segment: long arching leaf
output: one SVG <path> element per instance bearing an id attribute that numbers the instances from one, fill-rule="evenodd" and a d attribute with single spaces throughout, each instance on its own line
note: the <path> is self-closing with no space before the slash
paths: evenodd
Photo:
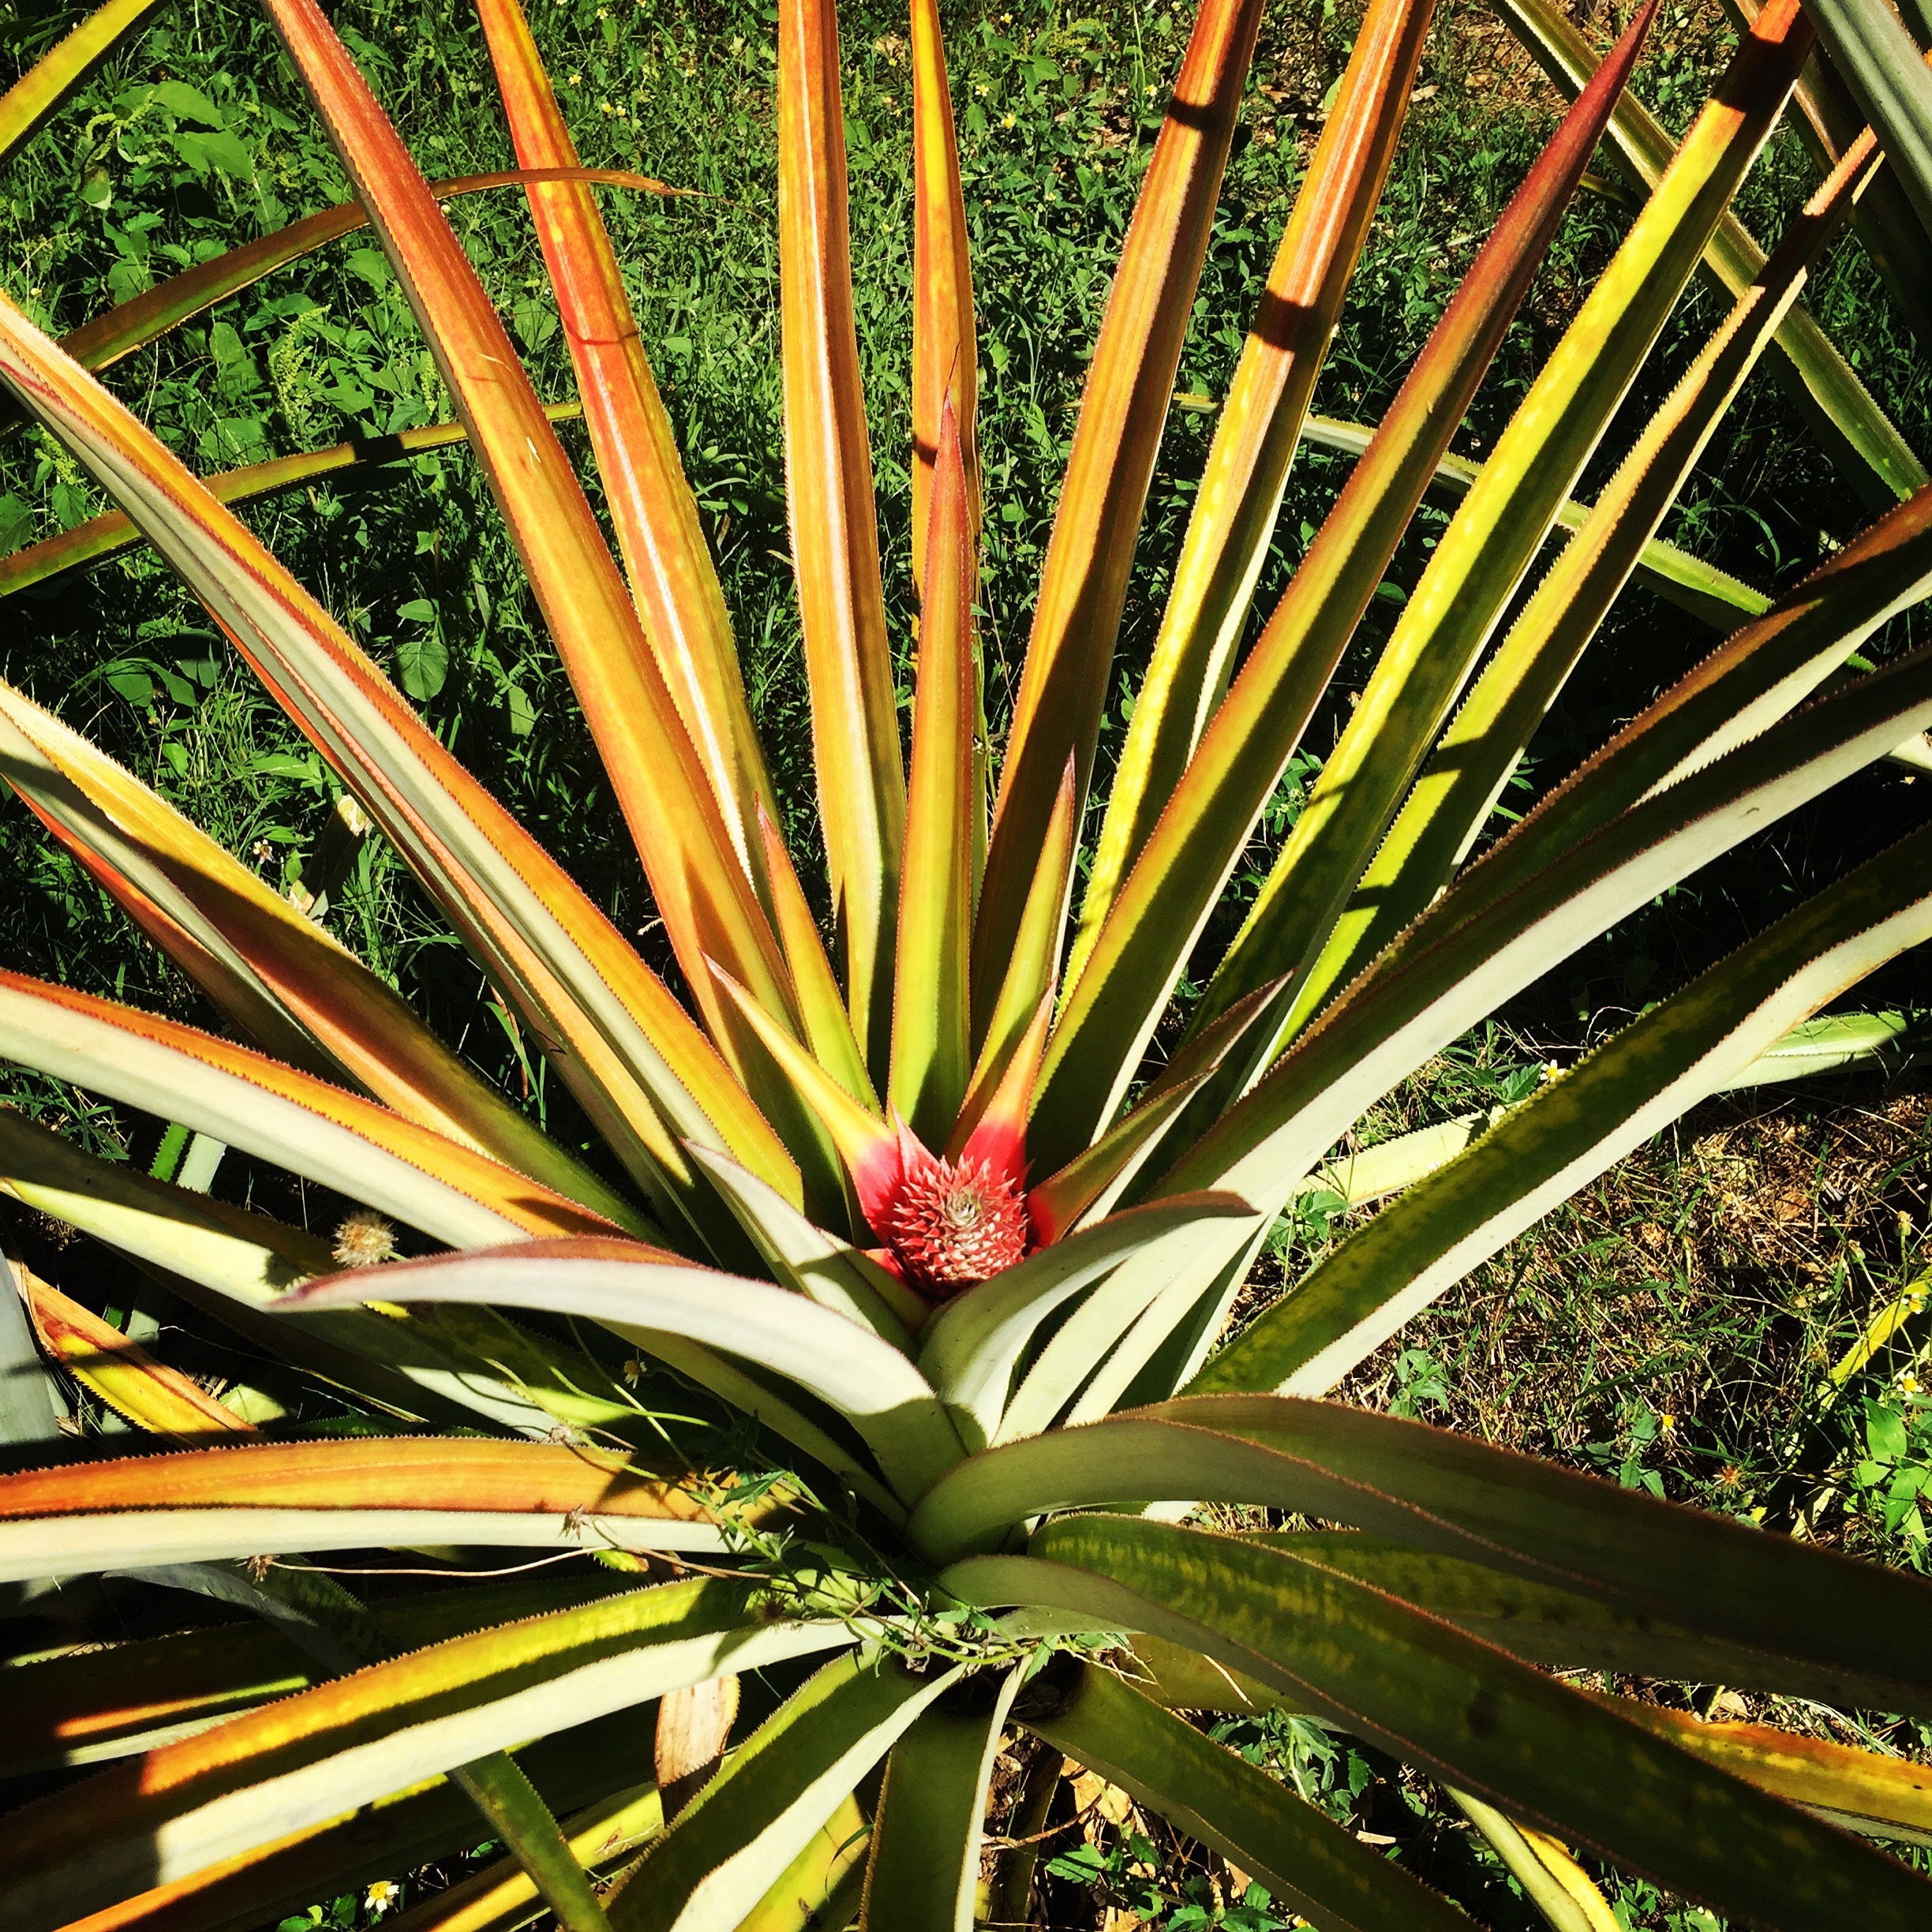
<path id="1" fill-rule="evenodd" d="M 339 1266 L 327 1241 L 196 1192 L 155 1181 L 126 1164 L 103 1162 L 19 1114 L 0 1109 L 0 1191 L 95 1238 L 159 1279 L 171 1293 L 242 1336 L 251 1346 L 350 1387 L 399 1417 L 460 1425 L 480 1417 L 522 1434 L 547 1438 L 560 1422 L 575 1428 L 605 1425 L 635 1417 L 638 1405 L 614 1390 L 595 1365 L 554 1339 L 537 1346 L 494 1316 L 459 1336 L 450 1323 L 391 1305 L 382 1314 L 363 1307 L 324 1312 L 291 1324 L 268 1312 L 283 1292 L 301 1279 L 333 1272 Z"/>
<path id="2" fill-rule="evenodd" d="M 1910 1634 L 1932 1600 L 1932 1587 L 1915 1574 L 1860 1562 L 1422 1425 L 1335 1405 L 1281 1397 L 1193 1396 L 994 1450 L 954 1470 L 920 1501 L 907 1533 L 935 1561 L 995 1543 L 1009 1526 L 1054 1510 L 1155 1500 L 1239 1500 L 1347 1523 L 1417 1551 L 1446 1555 L 1664 1624 L 1682 1655 L 1685 1634 L 1731 1662 L 1729 1681 L 1874 1709 L 1921 1710 L 1932 1700 L 1932 1677 Z M 1897 1622 L 1875 1630 L 1874 1605 Z"/>
<path id="3" fill-rule="evenodd" d="M 1271 1900 L 1317 1925 L 1363 1932 L 1467 1932 L 1469 1921 L 1455 1908 L 1268 1775 L 1142 1695 L 1108 1669 L 1081 1663 L 1049 1713 L 1028 1712 L 1027 1724 L 1055 1747 L 1121 1788 L 1266 1883 Z"/>
<path id="4" fill-rule="evenodd" d="M 253 1426 L 220 1404 L 188 1377 L 161 1363 L 114 1326 L 24 1270 L 28 1303 L 37 1335 L 49 1355 L 117 1412 L 142 1430 L 185 1441 L 252 1431 Z"/>
<path id="5" fill-rule="evenodd" d="M 92 1932 L 233 1932 L 236 1926 L 273 1924 L 288 1915 L 305 1915 L 309 1904 L 326 1893 L 332 1896 L 467 1851 L 476 1843 L 479 1825 L 474 1806 L 453 1778 L 438 1776 L 410 1792 L 391 1795 L 344 1818 L 299 1829 L 228 1859 L 137 1893 L 84 1920 Z M 650 1726 L 627 1709 L 521 1747 L 513 1754 L 545 1799 L 560 1813 L 597 1800 L 615 1784 L 633 1782 L 650 1773 Z"/>
<path id="6" fill-rule="evenodd" d="M 724 598 L 680 460 L 669 419 L 655 386 L 613 249 L 589 187 L 574 184 L 530 185 L 526 191 L 570 350 L 608 511 L 647 642 L 724 812 L 744 869 L 754 882 L 762 881 L 766 857 L 756 829 L 758 800 L 774 796 L 749 710 Z M 518 0 L 485 0 L 480 13 L 519 161 L 535 170 L 573 168 L 579 160 Z"/>
<path id="7" fill-rule="evenodd" d="M 888 1475 L 908 1502 L 961 1456 L 959 1441 L 930 1384 L 902 1353 L 849 1318 L 787 1290 L 676 1262 L 636 1243 L 595 1240 L 523 1242 L 492 1251 L 391 1265 L 382 1277 L 386 1295 L 399 1300 L 473 1301 L 550 1310 L 594 1319 L 649 1346 L 651 1331 L 683 1336 L 706 1348 L 741 1356 L 796 1383 L 844 1416 L 874 1449 Z M 338 1306 L 357 1298 L 358 1283 L 328 1279 L 296 1292 L 287 1308 Z"/>
<path id="8" fill-rule="evenodd" d="M 1758 1058 L 1793 1027 L 1896 953 L 1932 937 L 1932 832 L 1922 830 L 1839 882 L 1631 1025 L 1499 1122 L 1455 1161 L 1427 1178 L 1341 1246 L 1218 1357 L 1194 1384 L 1200 1391 L 1267 1388 L 1312 1395 L 1334 1387 L 1388 1336 L 1483 1259 Z"/>
<path id="9" fill-rule="evenodd" d="M 174 1632 L 22 1664 L 9 1683 L 9 1728 L 2 1765 L 8 1777 L 136 1754 L 319 1681 L 322 1668 L 274 1623 L 257 1622 Z M 554 1566 L 509 1582 L 390 1599 L 383 1604 L 383 1626 L 401 1649 L 411 1649 L 468 1631 L 581 1604 L 635 1586 L 600 1568 Z"/>
<path id="10" fill-rule="evenodd" d="M 726 1544 L 720 1515 L 691 1490 L 632 1466 L 629 1455 L 530 1443 L 417 1437 L 262 1443 L 99 1462 L 81 1462 L 0 1477 L 0 1563 L 9 1578 L 331 1548 L 456 1542 L 519 1546 L 717 1550 Z"/>
<path id="11" fill-rule="evenodd" d="M 745 1592 L 728 1583 L 669 1584 L 450 1641 L 335 1680 L 109 1771 L 9 1818 L 0 1838 L 11 1876 L 0 1922 L 12 1932 L 42 1932 L 152 1884 L 171 1879 L 343 1812 L 526 1737 L 532 1728 L 557 1729 L 621 1705 L 634 1705 L 728 1669 L 741 1669 L 849 1642 L 838 1624 L 747 1623 Z"/>
<path id="12" fill-rule="evenodd" d="M 1436 896 L 1473 844 L 1537 727 L 1550 707 L 1784 315 L 1805 284 L 1810 264 L 1840 230 L 1859 186 L 1876 165 L 1877 147 L 1868 131 L 1791 227 L 1775 254 L 1639 437 L 1583 526 L 1553 564 L 1477 682 L 1395 819 L 1350 903 L 1305 978 L 1294 1002 L 1295 1016 L 1311 1014 Z"/>
<path id="13" fill-rule="evenodd" d="M 50 714 L 0 683 L 0 773 L 157 945 L 265 1050 L 325 1073 L 343 1074 L 404 1118 L 528 1174 L 629 1231 L 645 1235 L 650 1226 L 609 1189 L 591 1177 L 437 1040 L 395 993 L 345 949 L 145 786 Z"/>
<path id="14" fill-rule="evenodd" d="M 1664 790 L 1530 874 L 1507 900 L 1488 900 L 1467 919 L 1460 883 L 1411 928 L 1398 954 L 1342 1000 L 1169 1174 L 1166 1186 L 1230 1186 L 1265 1210 L 1311 1169 L 1367 1103 L 1518 989 L 1653 894 L 1876 757 L 1932 714 L 1932 654 L 1902 659 L 1777 725 L 1701 772 Z M 1479 898 L 1488 861 L 1469 874 L 1470 898 Z"/>
<path id="15" fill-rule="evenodd" d="M 1031 1559 L 979 1559 L 946 1572 L 949 1585 L 972 1601 L 1046 1603 L 1176 1635 L 1301 1698 L 1301 1708 L 1370 1736 L 1430 1772 L 1556 1837 L 1770 1927 L 1918 1926 L 1932 1900 L 1932 1885 L 1902 1865 L 1654 1737 L 1615 1710 L 1442 1623 L 1342 1578 L 1241 1540 L 1128 1518 L 1088 1516 L 1054 1522 L 1031 1540 Z"/>
<path id="16" fill-rule="evenodd" d="M 578 697 L 652 886 L 656 907 L 718 1046 L 755 1091 L 770 1085 L 762 1050 L 702 971 L 706 956 L 723 960 L 769 1011 L 794 1020 L 788 975 L 698 753 L 641 630 L 638 616 L 582 491 L 473 266 L 406 150 L 315 0 L 265 0 L 266 9 L 309 92 L 425 334 Z"/>
<path id="17" fill-rule="evenodd" d="M 516 1006 L 625 1164 L 650 1188 L 668 1222 L 688 1215 L 702 1228 L 708 1210 L 678 1146 L 683 1138 L 717 1142 L 783 1189 L 797 1189 L 796 1165 L 699 1028 L 558 865 L 459 765 L 367 657 L 227 509 L 217 504 L 159 442 L 7 304 L 0 301 L 0 377 L 92 470 L 192 587 L 281 704 L 349 784 Z"/>
<path id="18" fill-rule="evenodd" d="M 67 988 L 0 971 L 0 1055 L 234 1144 L 457 1245 L 479 1245 L 527 1234 L 608 1233 L 609 1222 L 483 1155 L 356 1095 L 208 1034 Z"/>

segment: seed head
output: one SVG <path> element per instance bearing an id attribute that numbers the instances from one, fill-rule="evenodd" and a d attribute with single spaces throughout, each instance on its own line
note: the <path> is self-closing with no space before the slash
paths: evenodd
<path id="1" fill-rule="evenodd" d="M 396 1252 L 395 1229 L 385 1219 L 369 1210 L 358 1208 L 346 1217 L 335 1230 L 333 1245 L 334 1258 L 342 1267 L 351 1269 L 372 1267 L 392 1260 Z"/>

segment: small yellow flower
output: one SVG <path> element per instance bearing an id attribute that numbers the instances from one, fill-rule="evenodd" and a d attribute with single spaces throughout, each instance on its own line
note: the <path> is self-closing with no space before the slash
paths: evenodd
<path id="1" fill-rule="evenodd" d="M 1017 125 L 1017 115 L 1009 112 L 1003 118 L 1001 124 L 1003 129 L 1010 129 Z"/>
<path id="2" fill-rule="evenodd" d="M 600 102 L 601 110 L 607 116 L 613 114 L 615 110 L 612 103 L 607 100 Z"/>
<path id="3" fill-rule="evenodd" d="M 990 90 L 987 84 L 983 83 L 976 84 L 975 91 L 977 96 L 980 98 L 985 98 Z"/>
<path id="4" fill-rule="evenodd" d="M 575 87 L 581 84 L 581 77 L 578 73 L 573 72 L 567 77 L 567 84 Z"/>
<path id="5" fill-rule="evenodd" d="M 395 1882 L 388 1880 L 376 1880 L 369 1886 L 365 1896 L 366 1908 L 379 1915 L 399 1900 L 400 1888 Z"/>
<path id="6" fill-rule="evenodd" d="M 1666 1413 L 1661 1415 L 1659 1418 L 1661 1429 L 1666 1434 L 1675 1432 L 1677 1423 L 1676 1414 Z"/>
<path id="7" fill-rule="evenodd" d="M 1920 1387 L 1918 1379 L 1913 1372 L 1907 1370 L 1900 1376 L 1899 1387 L 1902 1391 L 1908 1395 L 1918 1394 Z"/>

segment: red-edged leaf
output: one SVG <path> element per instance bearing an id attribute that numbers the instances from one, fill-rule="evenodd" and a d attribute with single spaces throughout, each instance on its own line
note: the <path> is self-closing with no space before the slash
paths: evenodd
<path id="1" fill-rule="evenodd" d="M 1118 887 L 1170 798 L 1226 687 L 1311 396 L 1394 154 L 1432 13 L 1432 0 L 1375 0 L 1364 17 L 1342 81 L 1284 232 L 1215 429 L 1149 668 L 1139 691 L 1084 893 L 1068 987 L 1074 985 Z"/>
<path id="2" fill-rule="evenodd" d="M 971 1072 L 968 973 L 972 891 L 971 824 L 975 710 L 972 658 L 972 535 L 959 427 L 949 401 L 942 405 L 931 500 L 896 957 L 889 1098 L 924 1140 L 938 1144 L 957 1116 Z"/>
<path id="3" fill-rule="evenodd" d="M 915 582 L 923 590 L 927 578 L 927 550 L 929 504 L 940 447 L 942 408 L 949 405 L 956 422 L 964 469 L 968 526 L 979 530 L 981 502 L 975 432 L 977 386 L 975 326 L 964 207 L 938 0 L 912 0 L 911 28 L 914 124 L 915 212 L 912 402 L 912 552 Z"/>
<path id="4" fill-rule="evenodd" d="M 404 1118 L 527 1174 L 635 1233 L 646 1231 L 633 1210 L 550 1142 L 538 1127 L 443 1045 L 396 994 L 306 916 L 79 735 L 0 682 L 0 774 L 141 928 L 264 1051 L 329 1079 L 345 1076 Z"/>
<path id="5" fill-rule="evenodd" d="M 893 1128 L 860 1105 L 803 1046 L 754 1004 L 749 994 L 714 962 L 710 967 L 727 996 L 736 1003 L 802 1102 L 823 1126 L 852 1181 L 862 1212 L 876 1229 L 897 1186 L 901 1170 L 899 1136 Z"/>
<path id="6" fill-rule="evenodd" d="M 1087 1144 L 1118 1106 L 1178 976 L 1294 749 L 1556 231 L 1576 181 L 1588 164 L 1649 22 L 1647 7 L 1576 104 L 1498 222 L 1284 593 L 1117 899 L 1065 1009 L 1052 1043 L 1035 1117 L 1035 1140 L 1045 1159 L 1063 1161 Z"/>
<path id="7" fill-rule="evenodd" d="M 1032 1022 L 995 1084 L 987 1093 L 971 1095 L 956 1126 L 947 1157 L 968 1163 L 986 1162 L 1017 1189 L 1024 1188 L 1028 1164 L 1026 1152 L 1027 1125 L 1039 1065 L 1043 1056 L 1052 1014 L 1053 992 L 1050 986 L 1043 995 Z"/>
<path id="8" fill-rule="evenodd" d="M 707 956 L 724 960 L 769 1011 L 794 1018 L 788 974 L 699 758 L 639 627 L 638 618 L 580 486 L 469 260 L 410 157 L 315 0 L 264 0 L 425 331 L 577 692 L 650 878 L 659 914 L 721 1049 L 756 1091 L 765 1070 L 732 1007 L 720 1000 L 702 964 Z"/>
<path id="9" fill-rule="evenodd" d="M 883 1065 L 890 1050 L 890 972 L 905 810 L 905 782 L 891 660 L 886 634 L 872 472 L 853 315 L 838 34 L 833 0 L 781 0 L 778 17 L 778 200 L 788 514 L 811 693 L 814 759 L 836 919 L 844 934 L 848 1010 L 870 1065 Z"/>
<path id="10" fill-rule="evenodd" d="M 751 719 L 722 593 L 609 239 L 589 187 L 562 184 L 530 186 L 528 198 L 555 293 L 612 524 L 646 639 L 711 783 L 748 874 L 760 880 L 764 861 L 754 824 L 758 799 L 774 796 Z M 532 170 L 573 167 L 579 160 L 518 0 L 480 0 L 479 9 L 519 162 Z"/>
<path id="11" fill-rule="evenodd" d="M 1075 759 L 1076 805 L 1086 796 L 1138 529 L 1217 204 L 1219 188 L 1261 13 L 1260 0 L 1203 0 L 1123 249 L 1095 349 L 1046 559 L 1003 768 L 975 933 L 974 974 L 987 1012 L 1019 925 L 1069 751 Z"/>
<path id="12" fill-rule="evenodd" d="M 12 307 L 0 300 L 0 378 L 122 503 L 413 868 L 555 1062 L 613 1150 L 653 1195 L 669 1222 L 689 1214 L 700 1227 L 717 1211 L 685 1162 L 681 1142 L 721 1140 L 738 1159 L 796 1200 L 800 1183 L 792 1160 L 700 1029 L 571 880 L 458 763 L 369 659 L 234 516 L 210 495 L 157 439 Z"/>
<path id="13" fill-rule="evenodd" d="M 0 969 L 0 1055 L 218 1136 L 377 1207 L 454 1244 L 467 1245 L 527 1235 L 611 1233 L 610 1222 L 482 1154 L 355 1095 L 224 1039 L 76 990 Z"/>

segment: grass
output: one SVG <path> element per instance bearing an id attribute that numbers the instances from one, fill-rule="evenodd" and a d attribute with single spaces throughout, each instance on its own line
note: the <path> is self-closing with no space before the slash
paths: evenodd
<path id="1" fill-rule="evenodd" d="M 1874 1316 L 1920 1278 L 1932 1110 L 1874 1081 L 1711 1103 L 1476 1271 L 1361 1370 L 1353 1396 L 1899 1563 L 1926 1567 L 1932 1414 L 1913 1379 L 1923 1323 L 1914 1317 L 1867 1362 L 1834 1374 Z M 704 198 L 605 198 L 733 616 L 796 852 L 814 849 L 807 699 L 787 562 L 777 348 L 769 8 L 744 0 L 537 0 L 530 9 L 587 162 L 643 170 Z M 1010 706 L 1062 466 L 1109 276 L 1186 28 L 1184 14 L 1123 0 L 1090 13 L 956 9 L 948 21 L 983 342 L 986 641 L 996 733 Z M 674 979 L 641 875 L 513 556 L 459 450 L 365 474 L 356 488 L 315 488 L 247 513 L 422 705 L 442 735 Z M 0 279 L 14 300 L 65 328 L 198 259 L 343 198 L 346 186 L 254 11 L 237 0 L 189 0 L 159 15 L 16 163 L 0 204 Z M 335 799 L 334 782 L 152 559 L 137 552 L 17 601 L 0 632 L 0 671 L 100 741 L 278 884 L 299 874 Z M 316 256 L 119 368 L 112 379 L 191 463 L 204 470 L 444 419 L 450 413 L 393 278 L 365 234 Z M 1374 421 L 1546 133 L 1554 95 L 1476 0 L 1447 0 L 1432 36 L 1410 125 L 1316 400 L 1323 413 Z M 1413 1081 L 1369 1133 L 1396 1132 L 1524 1090 L 1825 880 L 1880 848 L 1918 814 L 1911 779 L 1875 771 L 1647 908 Z M 1354 17 L 1347 1 L 1277 10 L 1267 22 L 1178 386 L 1126 614 L 1103 745 L 1100 798 L 1149 652 L 1222 392 L 1294 187 L 1346 55 Z M 879 6 L 844 14 L 859 331 L 878 478 L 888 610 L 902 660 L 909 656 L 910 76 L 903 21 Z M 1789 585 L 1863 520 L 1772 380 L 1755 376 L 1680 502 L 1665 534 L 1768 590 Z M 567 1140 L 590 1141 L 380 842 L 363 846 L 330 923 L 447 1037 Z M 1531 1922 L 1481 1840 L 1360 1745 L 1301 1720 L 1223 1727 L 1228 1739 L 1504 1928 Z M 460 177 L 510 163 L 478 33 L 433 0 L 352 0 L 332 10 L 427 170 Z M 189 1017 L 197 997 L 14 810 L 0 816 L 0 941 L 10 964 Z M 1280 1921 L 1237 1877 L 1104 1804 L 1048 1842 L 1054 1923 L 1096 1923 L 1102 1911 L 1261 1931 Z M 1629 593 L 1535 741 L 1509 799 L 1518 811 L 1709 646 L 1709 637 L 1641 590 Z M 1615 193 L 1581 197 L 1458 437 L 1479 456 L 1608 258 L 1627 216 Z M 1841 245 L 1809 297 L 1815 313 L 1921 452 L 1932 452 L 1932 363 L 1894 319 L 1855 242 Z M 451 204 L 452 217 L 550 396 L 570 388 L 527 217 L 513 194 Z M 69 526 L 103 507 L 69 460 L 36 433 L 0 447 L 0 549 Z M 1686 125 L 1731 43 L 1717 2 L 1666 7 L 1638 90 L 1676 130 Z M 1708 287 L 1683 303 L 1581 490 L 1587 498 L 1724 311 Z M 163 1125 L 17 1077 L 6 1091 L 114 1158 L 151 1159 Z M 1208 949 L 1231 931 L 1339 728 L 1346 695 L 1317 721 L 1271 807 Z M 1256 604 L 1265 612 L 1346 474 L 1310 451 L 1297 465 Z M 1812 177 L 1801 148 L 1781 133 L 1752 173 L 1739 212 L 1762 240 L 1773 240 Z M 1360 682 L 1447 518 L 1427 507 L 1383 586 L 1340 683 Z M 0 4 L 0 64 L 25 65 L 82 9 Z M 340 1211 L 232 1159 L 220 1186 L 326 1228 Z M 1320 1210 L 1286 1225 L 1260 1292 L 1294 1277 L 1346 1224 Z M 1606 1878 L 1621 1923 L 1676 1932 L 1709 1919 L 1633 1881 Z M 1923 1732 L 1779 1704 L 1768 1714 L 1923 1757 Z M 263 1382 L 292 1405 L 305 1398 L 255 1361 L 158 1343 L 210 1380 Z M 151 1329 L 168 1309 L 122 1275 L 102 1275 L 120 1318 Z M 289 1923 L 350 1931 L 386 1908 L 346 1896 Z M 1924 967 L 1904 961 L 1864 998 L 1923 1002 Z M 1756 1712 L 1723 1687 L 1645 1687 L 1646 1694 Z M 31 1229 L 36 1253 L 73 1286 L 88 1265 Z M 1881 656 L 1919 639 L 1924 619 L 1897 619 L 1872 646 Z"/>

